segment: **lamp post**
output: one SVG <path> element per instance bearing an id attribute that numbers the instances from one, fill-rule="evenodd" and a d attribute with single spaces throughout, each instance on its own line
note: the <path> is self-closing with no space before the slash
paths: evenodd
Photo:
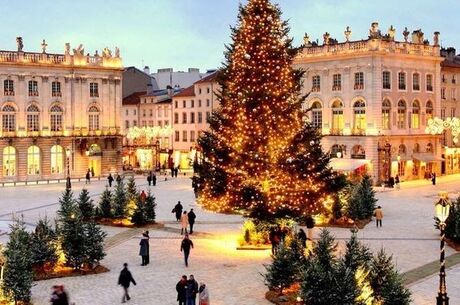
<path id="1" fill-rule="evenodd" d="M 69 190 L 71 189 L 70 169 L 70 159 L 71 151 L 69 147 L 67 148 L 66 149 L 66 154 L 67 170 L 66 185 L 66 189 Z"/>
<path id="2" fill-rule="evenodd" d="M 438 294 L 437 299 L 437 305 L 449 305 L 449 299 L 447 295 L 446 283 L 445 262 L 445 231 L 446 221 L 449 215 L 450 205 L 451 204 L 448 199 L 447 192 L 439 192 L 440 199 L 435 203 L 435 210 L 436 216 L 439 220 L 440 236 L 440 272 L 439 277 L 440 277 Z"/>
<path id="3" fill-rule="evenodd" d="M 155 143 L 155 170 L 159 169 L 160 168 L 159 164 L 160 160 L 159 161 L 160 149 L 160 141 L 157 139 Z"/>
<path id="4" fill-rule="evenodd" d="M 398 153 L 397 157 L 398 167 L 397 171 L 397 175 L 400 175 L 401 169 L 401 157 Z"/>

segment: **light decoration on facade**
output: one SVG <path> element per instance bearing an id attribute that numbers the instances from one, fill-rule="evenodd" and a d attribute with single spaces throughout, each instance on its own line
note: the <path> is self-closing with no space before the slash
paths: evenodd
<path id="1" fill-rule="evenodd" d="M 437 117 L 433 118 L 435 119 L 429 119 L 428 124 L 425 130 L 427 134 L 437 135 L 441 134 L 446 130 L 451 130 L 452 138 L 453 136 L 453 141 L 455 144 L 458 143 L 459 139 L 460 131 L 460 119 L 455 117 L 453 118 L 448 117 L 444 120 L 441 119 Z"/>
<path id="2" fill-rule="evenodd" d="M 146 140 L 146 144 L 155 144 L 157 138 L 165 137 L 169 137 L 173 132 L 173 128 L 170 126 L 161 127 L 157 126 L 151 127 L 139 127 L 135 126 L 128 129 L 126 134 L 127 140 L 134 141 L 142 138 Z"/>

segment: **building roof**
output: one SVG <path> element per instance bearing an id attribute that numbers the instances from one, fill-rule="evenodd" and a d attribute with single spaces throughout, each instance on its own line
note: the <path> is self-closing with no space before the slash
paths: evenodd
<path id="1" fill-rule="evenodd" d="M 447 59 L 442 62 L 441 63 L 441 67 L 446 68 L 460 68 L 460 60 L 451 59 Z"/>
<path id="2" fill-rule="evenodd" d="M 198 81 L 193 84 L 197 84 L 211 82 L 215 82 L 217 78 L 218 74 L 219 71 L 215 71 Z"/>
<path id="3" fill-rule="evenodd" d="M 191 97 L 195 96 L 194 87 L 194 85 L 191 86 L 184 89 L 180 92 L 174 95 L 174 97 Z"/>
<path id="4" fill-rule="evenodd" d="M 122 105 L 136 105 L 140 104 L 140 97 L 146 94 L 146 91 L 141 91 L 139 92 L 135 92 L 130 95 L 126 97 L 122 100 Z"/>

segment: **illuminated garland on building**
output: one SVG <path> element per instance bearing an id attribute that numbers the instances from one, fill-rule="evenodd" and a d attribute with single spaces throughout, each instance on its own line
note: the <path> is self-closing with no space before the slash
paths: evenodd
<path id="1" fill-rule="evenodd" d="M 448 117 L 445 121 L 437 117 L 433 118 L 435 119 L 430 119 L 428 120 L 428 124 L 425 130 L 426 133 L 429 134 L 436 135 L 441 134 L 446 130 L 451 130 L 452 138 L 453 136 L 453 141 L 455 144 L 458 143 L 460 132 L 460 119 L 455 117 L 453 118 Z"/>
<path id="2" fill-rule="evenodd" d="M 220 99 L 221 109 L 210 119 L 210 131 L 204 133 L 199 142 L 203 155 L 203 161 L 196 169 L 198 174 L 194 182 L 199 191 L 199 202 L 206 208 L 217 211 L 227 211 L 243 210 L 252 217 L 262 219 L 285 217 L 303 218 L 308 215 L 321 213 L 325 204 L 332 201 L 331 194 L 340 189 L 341 184 L 328 165 L 330 159 L 322 151 L 317 130 L 304 120 L 305 116 L 301 106 L 303 98 L 299 98 L 302 73 L 292 69 L 292 61 L 297 52 L 292 48 L 288 33 L 287 23 L 280 20 L 280 9 L 266 0 L 251 0 L 246 6 L 241 8 L 238 27 L 232 33 L 233 43 L 228 49 L 226 56 L 228 61 L 220 76 L 220 84 L 222 88 Z"/>
<path id="3" fill-rule="evenodd" d="M 160 126 L 150 127 L 139 127 L 135 126 L 128 129 L 126 133 L 127 139 L 133 141 L 141 138 L 145 138 L 148 144 L 154 144 L 156 138 L 163 137 L 168 137 L 172 134 L 173 130 L 171 126 L 159 127 Z"/>

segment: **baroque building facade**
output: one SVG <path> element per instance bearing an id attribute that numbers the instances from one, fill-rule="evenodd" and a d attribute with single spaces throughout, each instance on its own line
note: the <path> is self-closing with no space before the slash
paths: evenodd
<path id="1" fill-rule="evenodd" d="M 294 62 L 294 66 L 305 71 L 303 91 L 307 96 L 305 107 L 311 108 L 310 121 L 321 130 L 323 148 L 330 151 L 333 158 L 331 164 L 334 168 L 347 172 L 366 170 L 375 182 L 382 183 L 397 175 L 403 180 L 407 180 L 425 178 L 432 173 L 442 174 L 443 169 L 440 136 L 424 133 L 429 119 L 440 115 L 441 105 L 441 63 L 443 59 L 440 55 L 439 33 L 435 32 L 432 45 L 425 39 L 421 30 L 412 31 L 411 40 L 407 28 L 403 32 L 404 41 L 395 41 L 395 29 L 391 26 L 385 35 L 378 28 L 378 23 L 372 23 L 368 39 L 355 41 L 351 40 L 351 31 L 347 26 L 344 43 L 330 37 L 329 33 L 324 34 L 322 44 L 311 43 L 307 34 L 304 39 L 304 48 Z"/>
<path id="2" fill-rule="evenodd" d="M 105 48 L 100 56 L 97 52 L 92 56 L 85 54 L 82 44 L 71 52 L 70 44 L 66 44 L 64 54 L 51 54 L 46 51 L 47 44 L 43 40 L 41 53 L 23 51 L 22 38 L 17 37 L 18 51 L 0 51 L 0 84 L 3 88 L 0 92 L 1 129 L 0 134 L 0 163 L 2 167 L 0 174 L 0 182 L 6 183 L 11 182 L 64 179 L 70 173 L 71 178 L 84 177 L 88 168 L 97 176 L 119 171 L 121 167 L 122 128 L 121 123 L 121 82 L 123 69 L 118 47 L 113 56 L 109 49 Z"/>

